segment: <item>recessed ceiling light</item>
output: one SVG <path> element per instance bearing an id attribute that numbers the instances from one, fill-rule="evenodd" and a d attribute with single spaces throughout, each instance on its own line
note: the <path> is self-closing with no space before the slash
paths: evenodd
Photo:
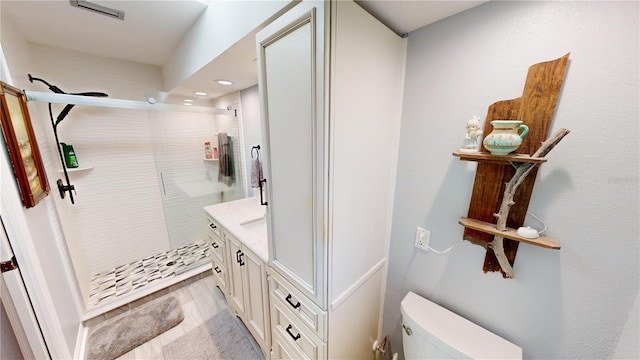
<path id="1" fill-rule="evenodd" d="M 207 94 L 206 92 L 198 91 L 194 92 L 195 95 L 200 96 L 206 96 Z"/>
<path id="2" fill-rule="evenodd" d="M 231 81 L 227 80 L 217 80 L 217 83 L 221 85 L 229 86 L 233 84 Z"/>
<path id="3" fill-rule="evenodd" d="M 194 100 L 192 99 L 184 99 L 184 102 L 187 103 L 193 103 Z"/>

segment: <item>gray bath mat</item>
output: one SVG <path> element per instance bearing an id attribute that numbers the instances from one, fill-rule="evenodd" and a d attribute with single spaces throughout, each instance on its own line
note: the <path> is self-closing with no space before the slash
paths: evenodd
<path id="1" fill-rule="evenodd" d="M 139 307 L 119 315 L 100 324 L 89 336 L 87 343 L 86 360 L 112 360 L 126 353 L 180 323 L 185 318 L 180 304 L 175 296 L 164 296 Z"/>
<path id="2" fill-rule="evenodd" d="M 264 360 L 262 354 L 253 347 L 252 343 L 247 337 L 242 329 L 238 319 L 227 309 L 225 309 L 214 316 L 201 325 L 163 347 L 164 360 L 204 359 L 211 360 L 217 359 L 224 360 Z"/>

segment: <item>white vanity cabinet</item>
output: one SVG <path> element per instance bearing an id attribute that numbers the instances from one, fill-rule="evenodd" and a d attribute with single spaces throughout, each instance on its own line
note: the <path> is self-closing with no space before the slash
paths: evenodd
<path id="1" fill-rule="evenodd" d="M 227 246 L 223 236 L 222 235 L 221 226 L 212 217 L 207 215 L 206 218 L 208 231 L 208 235 L 210 243 L 210 256 L 212 263 L 212 268 L 215 282 L 229 302 L 228 280 L 227 271 L 227 252 L 226 250 Z"/>
<path id="2" fill-rule="evenodd" d="M 264 227 L 264 210 L 256 199 L 249 198 L 204 207 L 206 215 L 211 240 L 214 280 L 225 295 L 230 308 L 243 322 L 263 351 L 268 358 L 271 347 L 271 333 L 268 282 L 269 270 L 267 265 L 268 255 L 266 231 Z"/>
<path id="3" fill-rule="evenodd" d="M 229 263 L 230 291 L 230 305 L 232 309 L 243 321 L 261 347 L 268 355 L 270 342 L 269 313 L 269 298 L 266 263 L 230 234 L 222 232 L 228 244 L 230 259 Z"/>
<path id="4" fill-rule="evenodd" d="M 392 208 L 398 142 L 406 42 L 352 1 L 302 1 L 257 34 L 257 44 L 267 198 L 273 348 L 272 357 L 324 359 L 343 358 L 371 358 L 372 343 L 379 335 L 385 269 Z"/>

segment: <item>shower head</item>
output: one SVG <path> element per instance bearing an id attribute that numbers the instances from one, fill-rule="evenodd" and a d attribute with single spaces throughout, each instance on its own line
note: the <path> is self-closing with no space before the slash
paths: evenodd
<path id="1" fill-rule="evenodd" d="M 69 104 L 65 106 L 65 107 L 58 116 L 56 121 L 56 125 L 62 121 L 68 114 L 71 109 L 76 105 L 72 104 Z M 71 93 L 70 95 L 88 96 L 95 97 L 105 97 L 109 96 L 105 93 L 99 92 L 84 92 L 82 93 Z"/>
<path id="2" fill-rule="evenodd" d="M 84 96 L 101 97 L 107 97 L 109 96 L 105 93 L 99 92 L 91 92 L 71 93 L 67 93 L 62 90 L 58 87 L 49 83 L 43 79 L 34 77 L 30 74 L 28 74 L 29 81 L 33 84 L 34 80 L 39 81 L 43 83 L 48 86 L 51 91 L 55 93 Z"/>
<path id="3" fill-rule="evenodd" d="M 83 96 L 100 97 L 108 97 L 107 93 L 97 92 L 91 92 L 71 93 L 67 93 L 62 90 L 58 87 L 49 83 L 43 79 L 34 77 L 30 74 L 28 74 L 29 81 L 33 83 L 34 80 L 39 81 L 43 83 L 48 86 L 51 91 L 55 93 L 73 95 Z M 71 109 L 76 105 L 73 104 L 67 104 L 58 116 L 54 125 L 54 129 L 68 114 Z"/>
<path id="4" fill-rule="evenodd" d="M 48 86 L 51 91 L 55 93 L 59 93 L 66 94 L 66 93 L 56 86 L 54 85 L 49 84 L 48 82 L 42 79 L 33 77 L 31 76 L 33 75 L 29 74 L 28 75 L 29 80 L 32 84 L 34 80 L 39 81 L 43 83 Z"/>
<path id="5" fill-rule="evenodd" d="M 108 97 L 108 94 L 100 92 L 84 92 L 80 93 L 71 93 L 71 95 L 87 96 L 94 97 Z"/>

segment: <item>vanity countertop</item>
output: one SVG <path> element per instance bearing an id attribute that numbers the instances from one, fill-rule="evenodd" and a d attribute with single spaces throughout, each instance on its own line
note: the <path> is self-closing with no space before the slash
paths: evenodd
<path id="1" fill-rule="evenodd" d="M 255 197 L 251 197 L 203 207 L 204 210 L 227 231 L 246 246 L 266 263 L 268 262 L 268 241 L 265 218 L 266 207 L 260 205 L 259 199 Z"/>

